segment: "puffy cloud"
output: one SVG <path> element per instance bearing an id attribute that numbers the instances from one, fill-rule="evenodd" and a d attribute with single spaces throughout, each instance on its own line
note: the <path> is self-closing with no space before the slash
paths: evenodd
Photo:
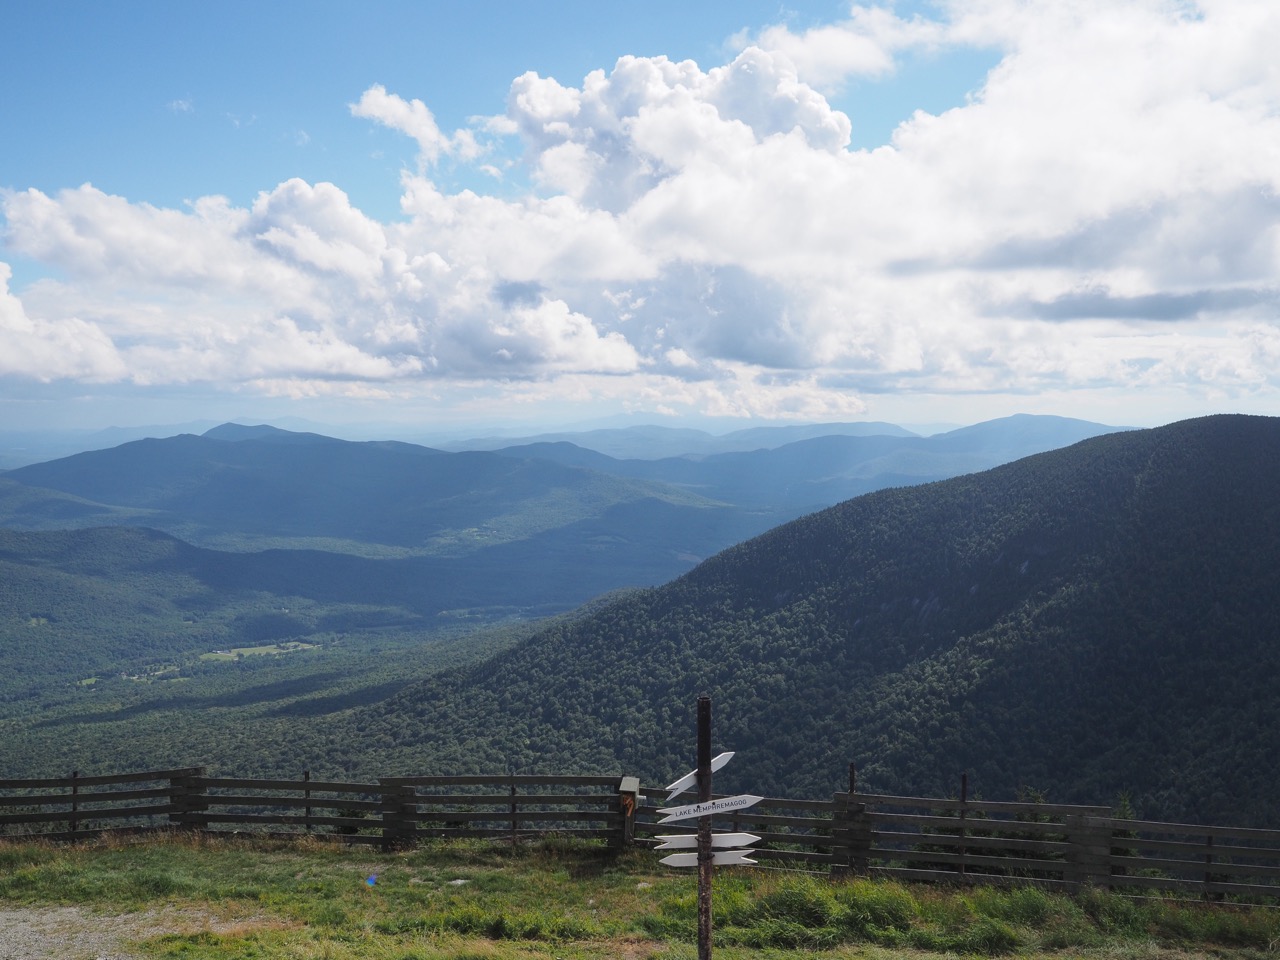
<path id="1" fill-rule="evenodd" d="M 185 211 L 161 210 L 104 194 L 88 185 L 50 197 L 33 190 L 5 196 L 9 246 L 63 268 L 72 279 L 37 283 L 24 296 L 71 332 L 83 331 L 84 349 L 111 348 L 118 357 L 116 373 L 140 383 L 277 382 L 287 378 L 368 381 L 464 376 L 486 371 L 507 377 L 543 376 L 577 369 L 621 373 L 636 369 L 639 357 L 621 335 L 597 329 L 592 320 L 555 297 L 510 297 L 511 286 L 546 269 L 574 275 L 610 245 L 577 210 L 555 202 L 533 204 L 528 223 L 496 257 L 483 251 L 488 229 L 511 225 L 503 205 L 473 197 L 478 215 L 488 209 L 501 223 L 450 215 L 438 222 L 427 212 L 433 202 L 450 203 L 424 181 L 416 186 L 424 213 L 422 221 L 390 228 L 365 217 L 335 185 L 290 180 L 259 196 L 250 209 L 234 209 L 222 198 L 204 198 Z M 23 305 L 5 288 L 8 325 L 36 337 Z M 83 372 L 64 350 L 61 363 L 36 376 L 77 376 Z M 75 318 L 91 312 L 91 326 Z"/>
<path id="2" fill-rule="evenodd" d="M 948 25 L 917 16 L 906 21 L 885 8 L 854 5 L 848 19 L 837 23 L 811 28 L 797 35 L 784 25 L 765 28 L 754 41 L 762 48 L 785 55 L 805 82 L 823 90 L 837 89 L 851 76 L 882 76 L 893 72 L 896 67 L 895 57 L 900 51 L 921 48 L 936 48 L 946 41 Z M 979 36 L 990 37 L 984 30 Z"/>
<path id="3" fill-rule="evenodd" d="M 94 381 L 109 381 L 122 378 L 125 366 L 110 340 L 96 325 L 71 317 L 56 320 L 34 319 L 27 316 L 23 304 L 8 289 L 13 270 L 8 263 L 0 262 L 0 376 L 15 376 L 43 381 L 68 378 L 78 378 Z"/>
<path id="4" fill-rule="evenodd" d="M 524 139 L 538 183 L 588 204 L 617 213 L 692 163 L 730 162 L 769 137 L 795 133 L 809 148 L 832 152 L 849 143 L 849 119 L 831 107 L 821 95 L 798 80 L 788 60 L 750 47 L 728 64 L 703 73 L 693 61 L 673 62 L 665 58 L 622 57 L 609 74 L 595 70 L 584 81 L 581 89 L 564 87 L 555 80 L 527 73 L 512 83 L 507 112 Z"/>
<path id="5" fill-rule="evenodd" d="M 571 369 L 583 367 L 603 372 L 625 373 L 636 369 L 638 362 L 637 353 L 618 332 L 600 336 L 589 318 L 573 311 L 562 301 L 543 300 L 535 305 L 518 304 L 509 313 L 505 323 L 491 328 L 494 364 L 490 369 L 495 372 L 513 361 L 520 369 L 531 362 L 548 365 L 552 370 L 562 366 Z"/>
<path id="6" fill-rule="evenodd" d="M 450 136 L 441 131 L 431 110 L 420 99 L 407 100 L 397 95 L 388 93 L 383 85 L 375 84 L 365 91 L 358 102 L 350 106 L 351 113 L 355 116 L 374 120 L 408 135 L 418 142 L 419 160 L 424 168 L 434 164 L 444 155 L 466 160 L 476 159 L 482 152 L 473 132 L 461 129 Z"/>
<path id="7" fill-rule="evenodd" d="M 200 379 L 305 396 L 338 388 L 371 394 L 491 382 L 522 403 L 553 395 L 762 416 L 835 416 L 863 411 L 866 398 L 896 393 L 1035 393 L 1175 387 L 1243 393 L 1279 388 L 1280 302 L 1280 10 L 1265 0 L 1082 0 L 1069 4 L 969 0 L 944 5 L 941 17 L 904 19 L 883 8 L 854 6 L 845 20 L 799 34 L 773 27 L 744 39 L 741 51 L 721 66 L 630 56 L 572 86 L 528 72 L 512 82 L 504 114 L 445 135 L 426 104 L 371 86 L 351 109 L 417 141 L 421 167 L 402 176 L 402 220 L 381 224 L 354 207 L 338 185 L 287 180 L 242 209 L 214 196 L 168 211 L 82 187 L 51 196 L 32 190 L 3 194 L 6 244 L 21 255 L 56 266 L 65 275 L 4 296 L 5 325 L 31 339 L 83 329 L 98 369 L 148 382 Z M 849 119 L 822 96 L 851 75 L 885 75 L 904 52 L 963 45 L 998 48 L 1004 58 L 965 106 L 905 118 L 888 147 L 849 150 Z M 516 138 L 535 190 L 523 196 L 444 192 L 428 173 L 440 160 L 479 161 L 478 136 Z M 80 375 L 50 362 L 48 376 Z"/>

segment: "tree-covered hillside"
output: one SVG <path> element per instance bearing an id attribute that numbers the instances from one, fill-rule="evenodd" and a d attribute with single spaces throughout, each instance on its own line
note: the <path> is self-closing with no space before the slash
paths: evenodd
<path id="1" fill-rule="evenodd" d="M 379 561 L 322 554 L 233 554 L 197 548 L 157 531 L 121 527 L 54 532 L 0 531 L 0 777 L 29 776 L 209 764 L 218 769 L 273 776 L 299 772 L 297 743 L 305 741 L 330 771 L 352 769 L 353 744 L 314 736 L 313 719 L 341 716 L 358 706 L 381 701 L 412 680 L 444 668 L 483 658 L 532 632 L 532 624 L 517 619 L 483 630 L 466 609 L 440 616 L 431 605 L 451 600 L 435 581 L 424 590 L 422 561 Z"/>
<path id="2" fill-rule="evenodd" d="M 442 626 L 442 619 L 415 608 L 408 588 L 397 598 L 384 580 L 363 571 L 377 562 L 348 557 L 346 590 L 315 590 L 322 566 L 292 565 L 283 558 L 274 570 L 256 555 L 226 554 L 195 547 L 156 531 L 123 526 L 78 531 L 28 532 L 0 530 L 0 700 L 27 701 L 26 711 L 54 696 L 61 685 L 117 674 L 145 674 L 168 669 L 217 650 L 293 641 L 317 645 L 393 625 L 406 631 L 429 632 Z"/>
<path id="3" fill-rule="evenodd" d="M 1280 693 L 1280 419 L 1217 417 L 1099 438 L 972 476 L 860 497 L 727 550 L 671 584 L 625 598 L 589 618 L 554 628 L 483 665 L 403 691 L 389 702 L 361 712 L 360 730 L 393 732 L 407 761 L 419 769 L 629 769 L 655 782 L 689 767 L 692 705 L 699 692 L 711 693 L 717 705 L 717 745 L 739 751 L 723 788 L 802 796 L 839 789 L 853 760 L 868 790 L 954 793 L 962 770 L 985 796 L 1008 797 L 1028 785 L 1059 801 L 1110 802 L 1126 792 L 1144 815 L 1276 824 L 1280 734 L 1273 721 Z"/>

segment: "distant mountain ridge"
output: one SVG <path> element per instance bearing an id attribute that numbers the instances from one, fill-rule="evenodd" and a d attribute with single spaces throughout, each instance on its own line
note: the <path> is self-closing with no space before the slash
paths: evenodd
<path id="1" fill-rule="evenodd" d="M 476 604 L 484 599 L 497 609 L 568 609 L 610 589 L 661 584 L 719 550 L 807 512 L 883 486 L 916 483 L 987 467 L 1008 458 L 1116 428 L 1059 418 L 1015 418 L 925 439 L 906 433 L 819 436 L 757 451 L 625 461 L 563 442 L 457 454 L 399 441 L 350 441 L 263 425 L 223 424 L 202 434 L 142 440 L 22 467 L 0 476 L 0 525 L 29 530 L 71 529 L 112 523 L 153 527 L 198 546 L 238 552 L 272 550 L 275 564 L 317 570 L 316 552 L 398 561 L 416 558 L 456 561 L 445 578 Z M 805 428 L 768 428 L 773 439 L 832 428 L 832 424 Z M 882 429 L 880 424 L 834 425 L 858 433 Z M 510 586 L 509 600 L 498 596 L 493 584 Z M 551 593 L 539 603 L 533 590 L 547 586 Z M 336 556 L 324 566 L 342 566 Z"/>
<path id="2" fill-rule="evenodd" d="M 236 533 L 288 537 L 324 537 L 407 548 L 425 548 L 433 537 L 491 522 L 504 511 L 550 499 L 563 512 L 548 519 L 552 523 L 588 515 L 597 502 L 611 503 L 650 499 L 694 504 L 697 498 L 639 481 L 593 476 L 546 461 L 506 458 L 488 453 L 445 454 L 431 448 L 392 441 L 351 442 L 312 434 L 228 425 L 203 436 L 182 435 L 160 440 L 142 440 L 11 471 L 5 477 L 28 486 L 43 487 L 105 504 L 154 511 L 155 525 L 192 537 L 191 525 L 217 534 Z"/>
<path id="3" fill-rule="evenodd" d="M 542 458 L 622 476 L 664 482 L 715 499 L 756 509 L 773 508 L 781 521 L 881 488 L 933 481 L 989 468 L 1008 461 L 1076 443 L 1087 438 L 1124 429 L 1069 418 L 1016 415 L 925 438 L 902 432 L 822 434 L 759 449 L 679 457 L 617 459 L 566 441 L 528 443 L 499 449 L 501 455 Z"/>
<path id="4" fill-rule="evenodd" d="M 722 434 L 712 434 L 702 430 L 654 425 L 543 433 L 525 437 L 482 437 L 440 444 L 441 448 L 452 451 L 473 450 L 499 450 L 512 447 L 566 442 L 605 454 L 616 459 L 657 459 L 676 456 L 704 456 L 709 454 L 774 448 L 802 440 L 823 436 L 880 436 L 913 437 L 918 435 L 891 423 L 865 421 L 857 422 L 767 426 L 741 429 Z"/>

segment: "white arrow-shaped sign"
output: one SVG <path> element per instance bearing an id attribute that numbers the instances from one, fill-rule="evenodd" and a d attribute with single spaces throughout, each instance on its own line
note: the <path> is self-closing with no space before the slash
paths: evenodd
<path id="1" fill-rule="evenodd" d="M 669 794 L 664 802 L 668 803 L 681 793 L 689 789 L 696 783 L 697 771 L 695 770 L 682 777 L 667 787 Z M 733 751 L 719 754 L 711 760 L 710 768 L 713 773 L 723 768 L 734 755 Z"/>
<path id="2" fill-rule="evenodd" d="M 761 839 L 758 835 L 747 833 L 713 833 L 711 839 L 711 847 L 716 848 L 745 847 L 755 843 Z M 698 840 L 698 834 L 658 835 L 657 840 L 662 841 L 655 849 L 659 850 L 674 849 L 689 849 L 696 848 Z"/>
<path id="3" fill-rule="evenodd" d="M 664 818 L 657 823 L 664 823 L 717 814 L 747 808 L 761 801 L 763 797 L 751 795 L 739 795 L 731 797 L 682 806 L 657 809 L 659 814 L 664 814 Z"/>
<path id="4" fill-rule="evenodd" d="M 746 856 L 752 851 L 746 850 L 721 850 L 713 853 L 712 861 L 715 866 L 734 865 L 750 865 L 758 862 Z M 698 854 L 694 852 L 672 854 L 662 858 L 661 863 L 674 867 L 689 867 L 698 865 Z"/>

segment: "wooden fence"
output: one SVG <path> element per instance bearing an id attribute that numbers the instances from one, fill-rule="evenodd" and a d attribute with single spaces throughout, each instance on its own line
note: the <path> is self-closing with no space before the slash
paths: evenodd
<path id="1" fill-rule="evenodd" d="M 830 872 L 958 884 L 1034 884 L 1055 890 L 1109 889 L 1128 894 L 1188 894 L 1209 899 L 1280 901 L 1280 831 L 1117 819 L 1104 807 L 899 797 L 850 792 L 826 800 L 766 799 L 750 808 L 714 817 L 715 829 L 751 832 L 761 837 L 751 856 L 762 863 Z M 210 778 L 202 767 L 114 775 L 0 781 L 0 837 L 87 840 L 108 832 L 174 829 L 220 834 L 249 832 L 288 836 L 323 835 L 342 842 L 391 848 L 410 846 L 435 838 L 480 837 L 513 843 L 549 833 L 601 840 L 615 847 L 655 845 L 658 835 L 693 832 L 692 823 L 658 824 L 666 791 L 644 790 L 633 777 L 508 775 L 391 777 L 359 783 L 296 779 Z"/>
<path id="2" fill-rule="evenodd" d="M 1139 894 L 1172 892 L 1197 895 L 1207 899 L 1280 899 L 1280 831 L 1171 823 L 1115 818 L 1106 807 L 911 798 L 863 794 L 836 795 L 835 805 L 843 807 L 840 829 L 849 831 L 846 846 L 850 871 L 914 880 L 972 883 L 1029 883 L 1072 892 L 1089 887 Z"/>
<path id="3" fill-rule="evenodd" d="M 107 832 L 177 829 L 217 833 L 254 832 L 276 835 L 321 834 L 346 842 L 386 847 L 411 845 L 431 837 L 503 837 L 513 840 L 551 833 L 624 842 L 631 838 L 631 819 L 624 812 L 620 777 L 494 775 L 447 777 L 395 777 L 360 783 L 312 780 L 308 774 L 297 780 L 208 777 L 203 767 L 106 776 L 0 781 L 0 837 L 39 837 L 58 841 L 91 839 Z"/>

